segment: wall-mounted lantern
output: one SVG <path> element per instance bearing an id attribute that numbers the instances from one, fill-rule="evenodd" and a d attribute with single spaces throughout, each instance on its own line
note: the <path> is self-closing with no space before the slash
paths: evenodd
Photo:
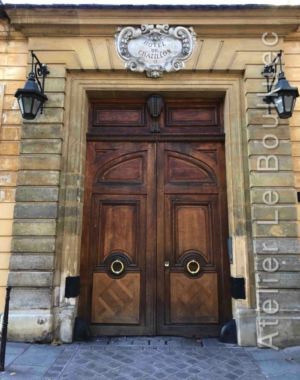
<path id="1" fill-rule="evenodd" d="M 290 86 L 289 82 L 286 80 L 285 75 L 282 69 L 282 63 L 281 59 L 282 55 L 282 49 L 273 60 L 270 64 L 264 66 L 262 74 L 267 80 L 267 93 L 263 100 L 266 104 L 274 104 L 276 110 L 278 114 L 279 118 L 285 119 L 292 116 L 296 100 L 299 95 L 298 88 Z M 278 80 L 274 87 L 273 86 L 276 78 L 277 68 L 278 62 L 280 67 L 280 71 L 278 74 Z M 269 105 L 269 113 L 271 113 Z"/>
<path id="2" fill-rule="evenodd" d="M 48 99 L 44 92 L 45 78 L 49 73 L 48 69 L 46 65 L 41 63 L 33 51 L 31 51 L 32 61 L 31 67 L 31 71 L 29 74 L 28 79 L 23 88 L 16 91 L 15 96 L 18 100 L 19 105 L 21 113 L 23 118 L 27 120 L 34 120 L 39 110 L 40 110 L 42 114 L 44 102 Z"/>

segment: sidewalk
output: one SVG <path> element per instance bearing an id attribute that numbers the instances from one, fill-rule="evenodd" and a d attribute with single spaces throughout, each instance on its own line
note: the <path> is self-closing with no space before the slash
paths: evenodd
<path id="1" fill-rule="evenodd" d="M 254 348 L 243 348 L 233 345 L 223 344 L 214 339 L 199 340 L 173 337 L 125 337 L 123 338 L 100 338 L 91 342 L 57 346 L 36 344 L 16 343 L 7 343 L 6 371 L 0 374 L 0 380 L 8 379 L 33 380 L 41 379 L 48 380 L 61 379 L 80 380 L 101 379 L 110 380 L 149 379 L 214 380 L 233 380 L 237 379 L 246 380 L 261 380 L 265 379 L 278 380 L 300 380 L 300 347 L 289 348 L 278 351 Z"/>

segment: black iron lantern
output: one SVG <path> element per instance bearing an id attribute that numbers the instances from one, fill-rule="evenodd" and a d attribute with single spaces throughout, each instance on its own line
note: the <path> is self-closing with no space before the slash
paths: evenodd
<path id="1" fill-rule="evenodd" d="M 19 105 L 21 113 L 23 118 L 27 120 L 33 120 L 36 116 L 39 110 L 40 110 L 42 114 L 44 102 L 48 99 L 44 93 L 44 89 L 45 79 L 49 72 L 46 65 L 41 63 L 36 56 L 32 50 L 31 52 L 32 58 L 32 62 L 31 71 L 29 74 L 28 79 L 24 87 L 24 88 L 16 90 L 15 96 L 18 100 Z M 39 78 L 42 78 L 42 82 L 40 82 Z"/>
<path id="2" fill-rule="evenodd" d="M 263 99 L 264 102 L 268 104 L 274 104 L 276 110 L 278 114 L 279 118 L 285 119 L 292 116 L 296 100 L 299 95 L 298 88 L 290 86 L 289 82 L 286 80 L 285 75 L 282 69 L 282 64 L 281 60 L 282 52 L 281 50 L 270 64 L 265 66 L 262 73 L 267 80 L 267 89 L 268 93 L 266 95 Z M 274 82 L 276 77 L 277 65 L 278 61 L 280 66 L 280 71 L 278 75 L 278 80 L 274 88 L 273 87 Z M 269 108 L 269 114 L 270 112 L 270 106 Z"/>

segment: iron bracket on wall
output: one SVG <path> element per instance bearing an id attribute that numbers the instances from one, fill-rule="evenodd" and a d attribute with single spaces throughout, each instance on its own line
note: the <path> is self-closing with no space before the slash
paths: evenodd
<path id="1" fill-rule="evenodd" d="M 237 299 L 246 299 L 245 286 L 245 279 L 243 278 L 236 278 L 232 277 L 230 278 L 231 284 L 231 294 L 232 298 Z"/>
<path id="2" fill-rule="evenodd" d="M 79 296 L 80 290 L 80 276 L 68 276 L 67 278 L 66 276 L 65 291 L 65 297 L 68 298 L 73 298 Z"/>

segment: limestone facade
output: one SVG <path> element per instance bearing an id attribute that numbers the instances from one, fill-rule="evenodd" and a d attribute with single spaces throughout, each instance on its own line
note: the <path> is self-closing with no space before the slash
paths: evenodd
<path id="1" fill-rule="evenodd" d="M 65 342 L 71 341 L 78 300 L 64 298 L 65 278 L 69 275 L 79 275 L 80 251 L 85 165 L 85 158 L 88 100 L 108 91 L 172 91 L 193 92 L 203 96 L 221 95 L 224 99 L 224 112 L 229 232 L 232 239 L 233 261 L 231 265 L 231 276 L 246 278 L 246 300 L 232 300 L 234 317 L 237 323 L 239 345 L 272 345 L 281 347 L 300 343 L 300 276 L 299 206 L 297 202 L 297 193 L 300 189 L 300 101 L 291 120 L 279 120 L 273 111 L 270 117 L 258 93 L 265 92 L 264 80 L 261 74 L 264 62 L 280 50 L 284 49 L 286 75 L 291 84 L 300 86 L 300 7 L 188 9 L 95 9 L 32 7 L 6 8 L 8 17 L 1 20 L 0 143 L 0 298 L 2 311 L 5 285 L 13 285 L 9 326 L 10 337 L 15 340 L 32 341 L 49 341 L 59 339 Z M 119 25 L 154 24 L 192 26 L 197 34 L 196 47 L 184 70 L 176 73 L 167 73 L 160 79 L 147 78 L 144 74 L 128 72 L 116 52 L 114 36 Z M 49 99 L 42 115 L 32 122 L 22 122 L 14 95 L 16 89 L 23 86 L 29 68 L 30 50 L 34 50 L 40 60 L 48 65 L 50 74 L 46 81 L 46 93 Z M 267 170 L 264 164 L 270 155 L 273 162 Z"/>

